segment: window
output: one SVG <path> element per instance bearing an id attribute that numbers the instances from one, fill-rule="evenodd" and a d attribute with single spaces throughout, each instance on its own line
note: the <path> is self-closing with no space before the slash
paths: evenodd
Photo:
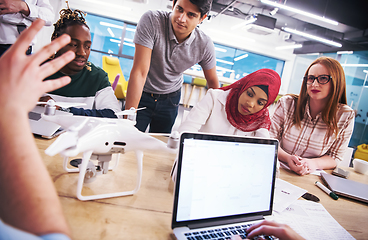
<path id="1" fill-rule="evenodd" d="M 94 15 L 89 14 L 85 17 L 90 28 L 92 40 L 92 50 L 95 50 L 108 53 L 110 54 L 119 55 L 119 49 L 124 27 L 124 23 L 119 21 L 106 18 L 99 17 Z"/>
<path id="2" fill-rule="evenodd" d="M 233 72 L 234 79 L 238 80 L 243 77 L 253 72 L 263 68 L 268 68 L 276 71 L 281 77 L 284 65 L 284 61 L 253 53 L 239 49 L 225 46 L 219 44 L 215 44 L 216 58 L 217 65 L 216 66 L 218 75 L 226 77 L 232 77 L 231 75 Z"/>
<path id="3" fill-rule="evenodd" d="M 284 61 L 253 53 L 237 49 L 235 54 L 234 61 L 235 79 L 239 79 L 248 74 L 256 71 L 260 69 L 265 68 L 271 69 L 277 72 L 280 76 L 281 78 L 284 65 Z"/>
<path id="4" fill-rule="evenodd" d="M 299 94 L 303 77 L 306 70 L 311 63 L 317 58 L 321 56 L 331 57 L 339 61 L 344 70 L 346 81 L 346 89 L 347 105 L 351 106 L 356 112 L 354 130 L 349 145 L 351 147 L 355 147 L 360 144 L 368 142 L 368 108 L 366 103 L 368 102 L 368 51 L 357 51 L 351 54 L 326 53 L 314 55 L 301 54 L 296 57 L 291 81 L 287 92 Z"/>
<path id="5" fill-rule="evenodd" d="M 129 25 L 127 24 L 126 30 L 124 38 L 124 42 L 123 45 L 124 45 L 122 50 L 122 54 L 125 55 L 133 57 L 134 55 L 135 50 L 135 46 L 133 42 L 135 32 L 136 28 L 136 26 L 134 25 Z"/>
<path id="6" fill-rule="evenodd" d="M 102 55 L 110 55 L 119 58 L 120 65 L 125 78 L 128 81 L 130 73 L 132 67 L 135 48 L 133 41 L 136 26 L 131 24 L 126 23 L 122 21 L 107 18 L 98 16 L 91 14 L 87 14 L 86 19 L 87 23 L 90 28 L 92 41 L 91 53 L 89 59 L 92 62 L 96 65 L 102 68 Z"/>
<path id="7" fill-rule="evenodd" d="M 218 75 L 226 77 L 230 77 L 230 74 L 234 72 L 234 58 L 236 49 L 225 46 L 224 46 L 217 44 L 213 44 L 215 45 L 216 59 L 216 69 L 218 73 Z"/>

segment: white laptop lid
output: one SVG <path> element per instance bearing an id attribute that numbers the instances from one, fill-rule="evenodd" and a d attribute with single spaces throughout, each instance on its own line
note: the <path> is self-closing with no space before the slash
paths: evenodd
<path id="1" fill-rule="evenodd" d="M 45 137 L 53 137 L 58 130 L 60 129 L 60 125 L 45 120 L 41 118 L 41 114 L 45 112 L 45 107 L 40 106 L 36 106 L 32 111 L 30 111 L 28 115 L 32 133 Z M 73 114 L 61 111 L 56 111 L 55 114 L 58 115 L 71 115 Z"/>
<path id="2" fill-rule="evenodd" d="M 354 181 L 329 174 L 325 173 L 321 173 L 322 178 L 331 190 L 335 192 L 337 194 L 342 196 L 351 198 L 368 203 L 368 184 L 365 184 Z"/>
<path id="3" fill-rule="evenodd" d="M 275 181 L 278 141 L 273 139 L 266 139 L 198 133 L 182 133 L 180 140 L 177 171 L 172 221 L 172 229 L 179 227 L 187 227 L 191 229 L 201 227 L 215 226 L 232 223 L 243 222 L 259 219 L 272 214 L 272 210 Z"/>

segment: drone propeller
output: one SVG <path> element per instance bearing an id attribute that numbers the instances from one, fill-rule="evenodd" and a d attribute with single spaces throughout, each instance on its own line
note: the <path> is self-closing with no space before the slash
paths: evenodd
<path id="1" fill-rule="evenodd" d="M 147 107 L 142 107 L 144 108 L 137 108 L 139 109 L 132 108 L 128 110 L 125 110 L 117 113 L 115 114 L 119 116 L 130 115 L 134 115 L 138 110 L 142 110 L 146 108 Z"/>
<path id="2" fill-rule="evenodd" d="M 78 132 L 72 131 L 67 131 L 59 136 L 44 152 L 50 156 L 53 156 L 59 153 L 68 148 L 75 146 L 77 143 Z"/>
<path id="3" fill-rule="evenodd" d="M 89 119 L 87 117 L 85 118 L 80 120 L 76 122 L 72 125 L 68 127 L 68 131 L 67 131 L 59 136 L 45 151 L 45 153 L 51 156 L 53 156 L 71 147 L 73 147 L 77 145 L 79 135 L 79 131 L 85 126 Z M 57 119 L 62 121 L 63 119 L 68 121 L 72 120 L 68 115 L 68 118 L 59 119 Z M 49 116 L 45 116 L 46 118 Z"/>
<path id="4" fill-rule="evenodd" d="M 55 101 L 51 99 L 46 102 L 37 102 L 37 104 L 44 104 L 50 106 L 58 106 L 63 108 L 67 108 L 72 107 L 83 106 L 87 104 L 85 103 L 81 103 L 65 102 L 55 102 Z"/>

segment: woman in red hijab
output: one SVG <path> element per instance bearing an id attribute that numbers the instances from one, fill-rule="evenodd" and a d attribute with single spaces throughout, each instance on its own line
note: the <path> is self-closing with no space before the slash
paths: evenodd
<path id="1" fill-rule="evenodd" d="M 218 89 L 209 89 L 205 97 L 193 107 L 179 128 L 179 132 L 188 131 L 194 132 L 198 131 L 203 132 L 221 134 L 264 137 L 269 138 L 269 131 L 271 123 L 267 107 L 273 103 L 278 94 L 281 82 L 280 76 L 274 71 L 270 69 L 261 69 L 248 75 L 228 86 Z"/>

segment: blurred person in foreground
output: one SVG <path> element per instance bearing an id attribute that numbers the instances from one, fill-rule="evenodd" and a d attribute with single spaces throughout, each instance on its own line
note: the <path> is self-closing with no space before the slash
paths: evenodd
<path id="1" fill-rule="evenodd" d="M 58 70 L 74 58 L 74 52 L 68 52 L 53 60 L 41 65 L 48 58 L 56 51 L 70 42 L 70 37 L 66 35 L 61 36 L 37 52 L 29 56 L 25 54 L 29 44 L 37 33 L 44 25 L 44 21 L 36 20 L 29 28 L 22 33 L 14 44 L 0 59 L 0 110 L 2 114 L 0 118 L 0 130 L 1 134 L 0 149 L 0 168 L 2 172 L 0 176 L 0 239 L 24 239 L 31 240 L 35 239 L 62 240 L 70 239 L 71 234 L 63 213 L 58 196 L 51 178 L 41 158 L 30 128 L 28 117 L 28 113 L 36 104 L 40 96 L 45 92 L 60 88 L 70 82 L 70 77 L 66 76 L 52 81 L 43 81 L 43 79 Z"/>

